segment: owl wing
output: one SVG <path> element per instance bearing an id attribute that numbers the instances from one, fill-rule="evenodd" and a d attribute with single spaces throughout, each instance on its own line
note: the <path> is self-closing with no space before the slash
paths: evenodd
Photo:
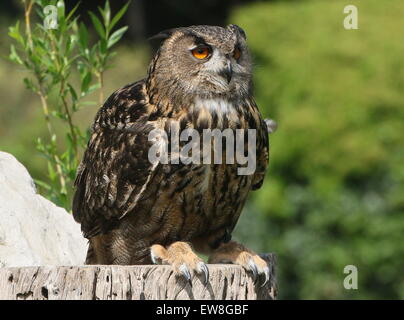
<path id="1" fill-rule="evenodd" d="M 260 189 L 264 181 L 269 161 L 269 139 L 268 135 L 269 135 L 268 127 L 265 121 L 259 116 L 260 121 L 260 125 L 258 126 L 257 135 L 257 167 L 254 176 L 252 186 L 252 190 Z"/>
<path id="2" fill-rule="evenodd" d="M 148 140 L 149 132 L 155 128 L 147 122 L 149 106 L 145 103 L 144 94 L 144 83 L 140 82 L 123 88 L 112 94 L 97 114 L 93 128 L 93 132 L 78 170 L 75 182 L 76 189 L 73 201 L 73 215 L 75 220 L 81 223 L 81 227 L 85 237 L 90 238 L 111 229 L 123 216 L 134 208 L 142 194 L 146 189 L 156 168 L 157 164 L 149 161 L 148 156 L 148 151 L 151 144 Z"/>

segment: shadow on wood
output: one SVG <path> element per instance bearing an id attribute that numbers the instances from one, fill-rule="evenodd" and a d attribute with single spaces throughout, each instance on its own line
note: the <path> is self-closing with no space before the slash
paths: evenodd
<path id="1" fill-rule="evenodd" d="M 174 275 L 171 266 L 142 265 L 134 266 L 103 265 L 89 266 L 72 266 L 68 267 L 56 266 L 20 267 L 0 268 L 0 299 L 5 300 L 27 299 L 44 300 L 104 300 L 128 300 L 132 299 L 141 300 L 151 299 L 174 300 L 202 299 L 207 300 L 227 299 L 236 300 L 276 299 L 277 289 L 275 274 L 275 266 L 276 262 L 274 254 L 261 255 L 268 263 L 270 270 L 270 278 L 266 286 L 260 287 L 260 278 L 255 285 L 251 275 L 240 266 L 228 264 L 224 265 L 208 265 L 210 275 L 208 284 L 204 286 L 202 277 L 195 276 L 192 281 L 192 286 L 185 280 Z"/>

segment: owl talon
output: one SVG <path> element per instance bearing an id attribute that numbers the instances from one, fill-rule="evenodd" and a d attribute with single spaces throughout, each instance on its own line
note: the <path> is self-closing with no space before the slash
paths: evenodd
<path id="1" fill-rule="evenodd" d="M 183 277 L 192 287 L 192 275 L 195 273 L 203 273 L 205 277 L 205 282 L 207 283 L 209 276 L 209 271 L 207 267 L 203 261 L 193 252 L 192 247 L 188 243 L 179 241 L 173 243 L 166 248 L 159 244 L 155 244 L 151 246 L 151 259 L 153 263 L 160 264 L 167 264 L 172 266 L 176 276 Z"/>
<path id="2" fill-rule="evenodd" d="M 150 253 L 150 254 L 152 262 L 152 263 L 157 265 L 158 263 L 159 265 L 158 260 L 158 259 L 153 252 L 152 250 Z"/>
<path id="3" fill-rule="evenodd" d="M 269 268 L 267 267 L 265 267 L 263 271 L 263 273 L 265 277 L 264 281 L 261 285 L 260 287 L 262 288 L 263 287 L 268 283 L 270 277 Z"/>
<path id="4" fill-rule="evenodd" d="M 158 244 L 154 244 L 150 249 L 150 256 L 153 264 L 160 265 L 165 263 L 163 261 L 166 255 L 166 249 L 162 246 Z"/>
<path id="5" fill-rule="evenodd" d="M 182 276 L 186 279 L 190 286 L 192 286 L 191 274 L 186 264 L 184 262 L 179 268 L 179 270 Z"/>
<path id="6" fill-rule="evenodd" d="M 258 279 L 258 269 L 253 259 L 250 259 L 248 263 L 249 271 L 253 272 L 252 273 L 253 278 L 254 282 L 255 285 Z"/>
<path id="7" fill-rule="evenodd" d="M 242 245 L 234 241 L 230 241 L 230 242 L 222 244 L 209 258 L 209 263 L 232 263 L 240 265 L 248 272 L 250 272 L 255 286 L 261 277 L 265 277 L 263 283 L 261 286 L 265 286 L 270 279 L 270 270 L 267 264 L 267 262 L 258 255 L 252 251 L 246 248 Z"/>
<path id="8" fill-rule="evenodd" d="M 204 285 L 208 285 L 207 284 L 209 280 L 209 270 L 204 262 L 199 262 L 198 265 L 198 273 L 202 273 L 203 271 L 204 277 Z"/>

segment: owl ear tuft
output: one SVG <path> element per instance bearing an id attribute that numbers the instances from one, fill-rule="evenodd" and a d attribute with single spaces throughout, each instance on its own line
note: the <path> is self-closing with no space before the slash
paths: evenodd
<path id="1" fill-rule="evenodd" d="M 246 34 L 244 30 L 240 27 L 239 26 L 234 24 L 231 24 L 227 26 L 227 28 L 239 34 L 246 40 Z"/>
<path id="2" fill-rule="evenodd" d="M 163 41 L 169 38 L 173 34 L 176 29 L 174 27 L 173 29 L 169 29 L 162 31 L 157 34 L 153 36 L 148 38 L 149 41 L 157 40 L 161 40 Z"/>
<path id="3" fill-rule="evenodd" d="M 156 53 L 165 41 L 166 40 L 171 37 L 174 32 L 175 32 L 176 28 L 171 28 L 173 29 L 168 29 L 160 32 L 157 34 L 153 36 L 148 38 L 148 40 L 150 43 L 153 53 L 154 54 Z"/>

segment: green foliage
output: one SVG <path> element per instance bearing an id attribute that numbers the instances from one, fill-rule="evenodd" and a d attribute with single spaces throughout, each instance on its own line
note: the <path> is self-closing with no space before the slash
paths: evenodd
<path id="1" fill-rule="evenodd" d="M 79 163 L 79 155 L 88 140 L 88 134 L 81 131 L 73 119 L 74 114 L 78 112 L 83 105 L 82 99 L 95 91 L 99 91 L 99 103 L 103 103 L 103 76 L 113 54 L 110 48 L 120 40 L 128 27 L 124 27 L 112 32 L 114 27 L 127 9 L 128 3 L 111 19 L 110 3 L 106 1 L 104 8 L 98 7 L 101 19 L 93 13 L 89 12 L 95 28 L 100 36 L 94 44 L 90 44 L 88 28 L 74 16 L 77 6 L 66 14 L 64 1 L 46 0 L 24 1 L 25 9 L 25 31 L 20 30 L 20 20 L 13 26 L 9 28 L 9 36 L 14 39 L 15 44 L 10 45 L 10 60 L 16 63 L 29 72 L 29 76 L 24 78 L 25 87 L 38 95 L 46 123 L 48 134 L 48 140 L 37 138 L 37 148 L 46 158 L 48 165 L 48 181 L 36 181 L 50 199 L 59 205 L 69 209 L 71 205 L 70 195 L 77 168 Z M 49 4 L 57 7 L 57 26 L 53 29 L 46 28 L 43 22 L 47 18 L 45 9 Z M 56 135 L 52 118 L 59 119 L 66 129 L 64 140 Z M 62 139 L 67 147 L 62 151 L 59 145 Z M 78 86 L 73 77 L 78 73 L 80 80 Z M 52 93 L 55 97 L 55 102 L 49 104 L 49 100 Z M 31 21 L 33 17 L 40 21 L 33 25 Z M 33 10 L 37 13 L 33 16 Z"/>
<path id="2" fill-rule="evenodd" d="M 343 27 L 345 1 L 309 1 L 262 3 L 240 8 L 234 13 L 230 22 L 238 24 L 245 29 L 256 62 L 255 77 L 257 102 L 264 113 L 278 122 L 278 131 L 271 136 L 271 154 L 269 174 L 262 190 L 255 193 L 249 209 L 257 214 L 253 220 L 250 212 L 245 213 L 238 230 L 238 236 L 252 241 L 257 249 L 277 252 L 279 257 L 280 293 L 282 298 L 383 298 L 404 298 L 404 249 L 402 244 L 404 240 L 404 80 L 403 1 L 393 0 L 383 4 L 376 0 L 348 2 L 357 5 L 359 12 L 359 30 L 346 31 Z M 357 265 L 359 272 L 359 290 L 345 290 L 343 286 L 343 267 L 350 264 Z M 256 230 L 256 238 L 252 239 L 251 230 Z M 249 232 L 242 228 L 245 222 Z"/>

